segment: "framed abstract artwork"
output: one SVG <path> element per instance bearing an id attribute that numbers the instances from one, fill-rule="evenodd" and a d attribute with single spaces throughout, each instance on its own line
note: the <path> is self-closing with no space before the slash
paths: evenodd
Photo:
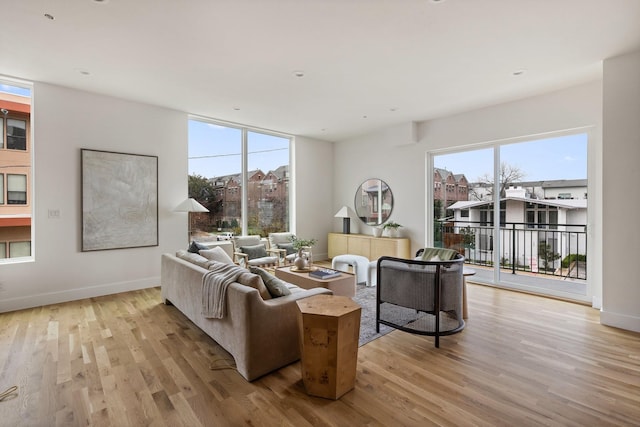
<path id="1" fill-rule="evenodd" d="M 152 246 L 158 246 L 158 157 L 145 155 L 81 149 L 82 199 L 82 252 L 91 251 Z"/>

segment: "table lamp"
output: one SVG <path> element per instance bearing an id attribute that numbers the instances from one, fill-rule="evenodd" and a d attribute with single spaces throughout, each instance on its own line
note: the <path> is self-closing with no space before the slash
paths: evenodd
<path id="1" fill-rule="evenodd" d="M 188 212 L 188 222 L 189 220 L 188 229 L 188 244 L 191 240 L 191 220 L 190 216 L 191 212 L 209 212 L 209 210 L 202 205 L 193 198 L 188 198 L 181 203 L 172 211 L 177 212 Z"/>
<path id="2" fill-rule="evenodd" d="M 343 206 L 334 216 L 334 217 L 343 218 L 343 234 L 350 234 L 350 220 L 349 209 L 347 206 Z"/>

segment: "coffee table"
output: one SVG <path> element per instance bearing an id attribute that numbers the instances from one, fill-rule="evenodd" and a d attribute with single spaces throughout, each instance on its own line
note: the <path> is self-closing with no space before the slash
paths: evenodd
<path id="1" fill-rule="evenodd" d="M 293 266 L 285 266 L 275 268 L 275 276 L 285 281 L 296 285 L 302 288 L 307 289 L 321 287 L 330 289 L 334 295 L 341 296 L 354 297 L 356 292 L 356 279 L 354 274 L 344 272 L 340 272 L 340 276 L 324 280 L 317 279 L 309 275 L 309 271 L 304 271 L 300 272 L 296 271 L 292 271 Z"/>

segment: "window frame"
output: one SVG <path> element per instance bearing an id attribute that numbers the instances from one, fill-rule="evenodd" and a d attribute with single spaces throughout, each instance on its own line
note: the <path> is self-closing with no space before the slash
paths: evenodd
<path id="1" fill-rule="evenodd" d="M 250 179 L 249 156 L 254 153 L 249 153 L 250 133 L 259 134 L 286 139 L 288 140 L 288 170 L 285 175 L 284 190 L 287 194 L 287 213 L 286 230 L 280 231 L 291 231 L 293 224 L 293 194 L 291 194 L 289 183 L 291 178 L 291 172 L 293 165 L 293 147 L 295 139 L 293 135 L 258 128 L 235 123 L 231 123 L 214 119 L 190 115 L 188 121 L 195 121 L 216 126 L 235 129 L 240 131 L 241 159 L 241 163 L 240 182 L 234 182 L 235 185 L 226 187 L 227 194 L 239 195 L 239 214 L 241 233 L 245 235 L 249 234 L 249 196 L 248 192 Z M 270 171 L 262 171 L 267 175 Z"/>
<path id="2" fill-rule="evenodd" d="M 28 178 L 27 174 L 10 174 L 6 174 L 7 178 L 6 187 L 6 205 L 28 205 Z M 23 177 L 24 181 L 20 187 L 25 187 L 23 191 L 12 190 L 10 181 L 14 181 L 16 177 Z M 17 193 L 24 194 L 24 203 L 13 203 L 10 201 L 14 200 L 10 197 L 10 193 Z M 10 178 L 14 177 L 14 179 Z"/>
<path id="3" fill-rule="evenodd" d="M 11 116 L 7 116 L 5 121 L 6 125 L 3 130 L 3 134 L 6 134 L 6 150 L 24 151 L 28 151 L 28 132 L 29 120 L 15 117 Z M 24 123 L 24 136 L 16 136 L 12 134 L 9 134 L 9 127 L 11 121 Z M 17 148 L 10 146 L 9 138 L 18 138 L 24 142 L 24 148 Z"/>
<path id="4" fill-rule="evenodd" d="M 33 196 L 35 192 L 35 168 L 33 131 L 35 116 L 33 110 L 34 87 L 32 82 L 0 76 L 0 85 L 4 85 L 2 101 L 9 113 L 1 115 L 0 128 L 0 157 L 2 161 L 3 172 L 0 176 L 0 217 L 9 218 L 13 217 L 29 219 L 29 231 L 15 236 L 12 230 L 7 234 L 0 235 L 0 250 L 3 256 L 0 260 L 0 265 L 33 262 L 35 258 L 35 200 Z M 21 175 L 25 177 L 24 190 L 18 191 L 24 194 L 24 203 L 10 203 L 8 175 Z M 11 135 L 6 130 L 10 120 L 14 120 L 24 123 L 24 149 L 21 142 L 17 148 L 9 144 L 7 140 Z M 10 245 L 28 245 L 28 256 L 11 257 Z M 12 159 L 16 156 L 27 156 L 20 159 Z"/>

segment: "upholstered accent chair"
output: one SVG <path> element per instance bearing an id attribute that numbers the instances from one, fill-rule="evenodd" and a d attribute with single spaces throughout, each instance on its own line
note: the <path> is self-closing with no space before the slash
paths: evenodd
<path id="1" fill-rule="evenodd" d="M 247 268 L 250 266 L 261 267 L 280 266 L 279 252 L 269 248 L 269 244 L 267 240 L 258 235 L 251 235 L 249 236 L 237 236 L 233 237 L 232 241 L 234 245 L 234 251 L 235 259 L 238 264 Z"/>
<path id="2" fill-rule="evenodd" d="M 292 264 L 296 256 L 296 252 L 293 246 L 292 237 L 295 235 L 291 232 L 275 232 L 273 233 L 269 233 L 268 238 L 270 250 L 278 251 L 281 264 L 287 265 L 288 264 Z"/>
<path id="3" fill-rule="evenodd" d="M 379 333 L 379 325 L 383 324 L 407 332 L 435 337 L 435 346 L 439 348 L 439 337 L 456 333 L 462 331 L 465 325 L 463 318 L 463 277 L 464 257 L 455 251 L 451 251 L 452 255 L 425 249 L 421 258 L 405 259 L 384 256 L 377 261 L 377 297 L 376 328 Z"/>

